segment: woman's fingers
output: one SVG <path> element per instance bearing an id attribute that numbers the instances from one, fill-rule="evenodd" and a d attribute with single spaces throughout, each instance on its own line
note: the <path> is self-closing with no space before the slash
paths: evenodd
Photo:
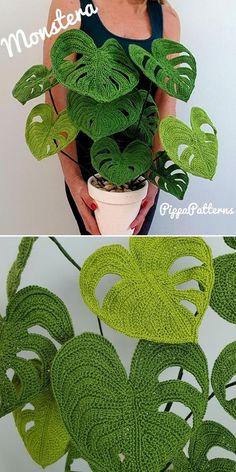
<path id="1" fill-rule="evenodd" d="M 99 230 L 94 216 L 91 211 L 88 207 L 82 199 L 80 207 L 80 212 L 82 217 L 87 231 L 92 234 L 95 235 L 100 235 L 100 231 Z"/>
<path id="2" fill-rule="evenodd" d="M 91 197 L 87 191 L 86 189 L 81 196 L 86 205 L 93 211 L 95 211 L 97 207 L 97 204 L 95 200 Z"/>

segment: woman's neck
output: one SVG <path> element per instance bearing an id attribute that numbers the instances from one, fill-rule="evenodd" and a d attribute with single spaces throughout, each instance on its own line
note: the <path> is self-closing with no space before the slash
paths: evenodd
<path id="1" fill-rule="evenodd" d="M 115 7 L 118 3 L 120 8 L 132 5 L 132 6 L 135 10 L 137 13 L 141 13 L 141 14 L 146 11 L 147 7 L 147 1 L 149 0 L 108 0 L 108 1 L 111 6 L 113 4 Z M 103 0 L 104 2 L 104 4 L 107 0 Z"/>

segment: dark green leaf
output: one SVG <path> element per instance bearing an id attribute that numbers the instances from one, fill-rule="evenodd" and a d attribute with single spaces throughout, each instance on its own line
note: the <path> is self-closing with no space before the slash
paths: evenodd
<path id="1" fill-rule="evenodd" d="M 147 91 L 143 90 L 139 90 L 142 98 L 142 106 L 143 110 L 141 115 L 136 123 L 128 128 L 125 132 L 125 134 L 133 139 L 138 139 L 144 142 L 150 146 L 152 146 L 154 136 L 157 130 L 159 122 L 159 118 L 158 109 L 156 104 L 150 93 L 147 98 Z"/>
<path id="2" fill-rule="evenodd" d="M 161 189 L 173 195 L 181 200 L 183 199 L 189 183 L 189 179 L 187 173 L 178 166 L 171 161 L 165 151 L 160 151 L 157 155 L 152 167 L 151 172 L 148 176 L 148 179 L 154 183 Z"/>

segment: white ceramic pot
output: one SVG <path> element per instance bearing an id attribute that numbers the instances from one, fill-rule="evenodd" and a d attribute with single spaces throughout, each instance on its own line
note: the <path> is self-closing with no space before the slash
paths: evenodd
<path id="1" fill-rule="evenodd" d="M 134 230 L 130 228 L 130 225 L 137 215 L 140 209 L 142 200 L 146 197 L 148 189 L 148 182 L 145 181 L 144 186 L 140 189 L 129 192 L 110 192 L 94 187 L 91 183 L 93 177 L 90 177 L 88 181 L 88 190 L 89 194 L 97 203 L 98 207 L 95 211 L 95 217 L 100 231 L 102 235 L 132 235 Z"/>

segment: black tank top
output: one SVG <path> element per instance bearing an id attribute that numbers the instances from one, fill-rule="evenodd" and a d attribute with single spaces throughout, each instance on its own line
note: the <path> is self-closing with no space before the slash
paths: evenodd
<path id="1" fill-rule="evenodd" d="M 112 38 L 116 39 L 128 54 L 128 46 L 131 44 L 135 44 L 139 45 L 150 52 L 153 39 L 163 38 L 163 14 L 162 7 L 157 0 L 148 0 L 148 12 L 150 20 L 152 32 L 151 37 L 145 40 L 129 39 L 121 37 L 111 33 L 103 24 L 99 16 L 99 12 L 89 17 L 85 16 L 81 16 L 81 29 L 93 39 L 97 47 L 101 47 L 106 40 Z M 85 179 L 86 179 L 95 172 L 91 165 L 90 160 L 90 149 L 93 143 L 93 141 L 86 135 L 82 132 L 80 132 L 77 137 L 77 145 L 78 159 L 83 166 L 83 163 L 88 170 L 86 171 L 81 168 L 82 173 Z M 156 87 L 153 83 L 150 89 L 150 83 L 149 79 L 145 77 L 143 73 L 139 70 L 140 76 L 140 80 L 138 86 L 141 89 L 150 90 L 152 95 L 154 97 L 156 91 Z M 95 7 L 92 0 L 81 0 L 80 3 L 81 9 L 84 11 L 87 5 L 91 4 Z"/>

